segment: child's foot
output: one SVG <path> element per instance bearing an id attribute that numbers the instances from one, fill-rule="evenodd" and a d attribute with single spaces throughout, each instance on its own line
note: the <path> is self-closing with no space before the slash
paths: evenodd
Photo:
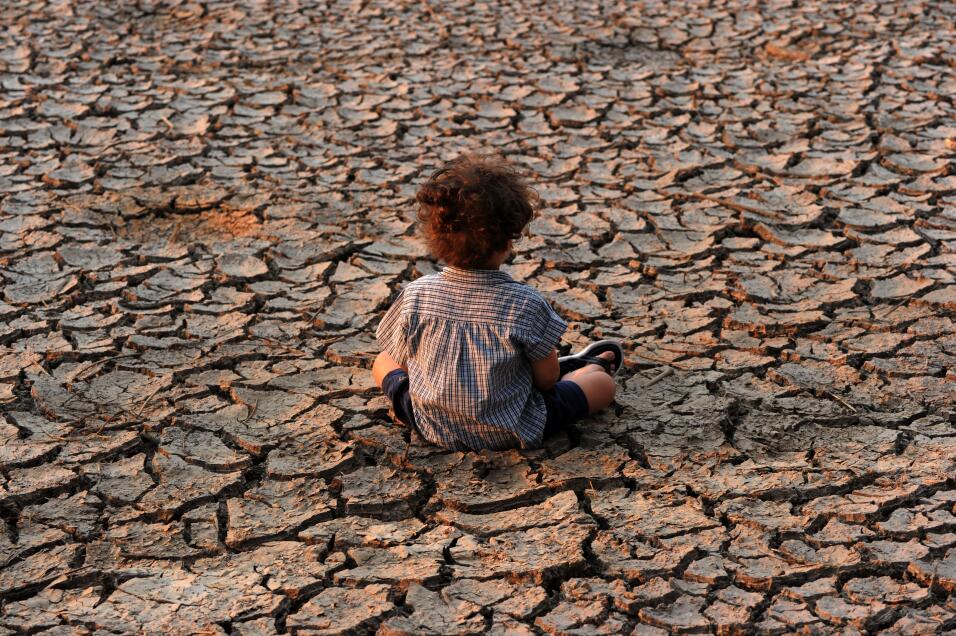
<path id="1" fill-rule="evenodd" d="M 601 364 L 589 364 L 579 369 L 568 374 L 567 378 L 569 379 L 580 376 L 585 374 L 597 372 L 606 373 L 613 376 L 614 372 L 615 357 L 613 352 L 608 351 L 600 354 L 594 357 L 608 361 L 608 368 Z"/>
<path id="2" fill-rule="evenodd" d="M 571 380 L 578 379 L 585 375 L 598 372 L 613 376 L 615 371 L 609 369 L 603 364 L 588 364 L 568 373 L 560 378 L 563 380 Z M 608 351 L 594 357 L 606 361 L 607 366 L 608 364 L 614 370 L 615 360 L 614 352 Z"/>
<path id="3" fill-rule="evenodd" d="M 600 353 L 595 357 L 601 358 L 607 360 L 610 366 L 611 370 L 608 374 L 614 375 L 617 369 L 616 364 L 616 357 L 613 351 L 606 351 L 602 353 Z M 587 365 L 590 366 L 597 366 L 603 370 L 607 370 L 601 365 Z"/>
<path id="4" fill-rule="evenodd" d="M 559 358 L 559 363 L 562 376 L 578 370 L 582 370 L 590 366 L 597 366 L 610 375 L 616 375 L 623 363 L 623 349 L 618 342 L 610 340 L 603 340 L 592 344 L 579 353 Z"/>

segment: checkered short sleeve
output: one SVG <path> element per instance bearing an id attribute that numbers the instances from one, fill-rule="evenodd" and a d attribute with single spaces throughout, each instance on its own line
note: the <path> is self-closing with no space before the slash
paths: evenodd
<path id="1" fill-rule="evenodd" d="M 386 352 L 401 366 L 406 367 L 409 353 L 408 344 L 408 314 L 404 310 L 404 289 L 385 313 L 376 330 L 376 338 L 382 350 Z"/>
<path id="2" fill-rule="evenodd" d="M 563 319 L 556 313 L 547 301 L 539 297 L 539 301 L 528 317 L 527 323 L 530 328 L 523 329 L 516 334 L 519 345 L 523 348 L 525 356 L 532 362 L 546 358 L 557 346 L 567 326 Z"/>

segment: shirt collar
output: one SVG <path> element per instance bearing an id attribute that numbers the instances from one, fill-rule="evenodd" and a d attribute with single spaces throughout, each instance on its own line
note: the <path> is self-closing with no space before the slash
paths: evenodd
<path id="1" fill-rule="evenodd" d="M 505 282 L 513 282 L 513 279 L 506 272 L 496 269 L 468 269 L 460 268 L 448 265 L 441 270 L 441 274 L 445 279 L 463 282 L 494 283 Z"/>

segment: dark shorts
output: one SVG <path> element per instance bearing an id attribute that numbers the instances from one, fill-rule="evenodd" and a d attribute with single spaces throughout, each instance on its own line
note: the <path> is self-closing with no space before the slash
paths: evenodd
<path id="1" fill-rule="evenodd" d="M 571 424 L 587 416 L 589 411 L 589 407 L 585 393 L 581 387 L 572 381 L 558 381 L 551 390 L 541 392 L 546 405 L 547 416 L 544 435 L 546 437 L 557 432 L 568 430 Z"/>
<path id="2" fill-rule="evenodd" d="M 417 430 L 414 418 L 414 413 L 409 391 L 409 375 L 402 369 L 395 369 L 387 374 L 382 380 L 382 392 L 390 399 L 396 417 L 411 428 Z"/>
<path id="3" fill-rule="evenodd" d="M 567 430 L 572 423 L 587 416 L 589 410 L 586 397 L 581 387 L 570 381 L 558 381 L 552 389 L 542 392 L 546 407 L 547 416 L 544 433 L 546 437 L 554 433 Z M 384 377 L 382 383 L 383 393 L 390 399 L 396 417 L 404 423 L 417 430 L 413 408 L 409 392 L 409 377 L 403 369 L 395 369 Z"/>

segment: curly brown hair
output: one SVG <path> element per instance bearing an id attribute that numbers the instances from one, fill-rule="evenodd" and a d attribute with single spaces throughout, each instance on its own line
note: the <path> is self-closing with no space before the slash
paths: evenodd
<path id="1" fill-rule="evenodd" d="M 420 205 L 418 217 L 419 229 L 435 258 L 455 267 L 470 269 L 480 269 L 489 265 L 494 254 L 506 248 L 510 240 L 517 239 L 534 215 L 534 207 L 538 202 L 537 195 L 514 166 L 500 155 L 469 153 L 458 157 L 439 168 L 417 192 L 416 199 Z"/>

